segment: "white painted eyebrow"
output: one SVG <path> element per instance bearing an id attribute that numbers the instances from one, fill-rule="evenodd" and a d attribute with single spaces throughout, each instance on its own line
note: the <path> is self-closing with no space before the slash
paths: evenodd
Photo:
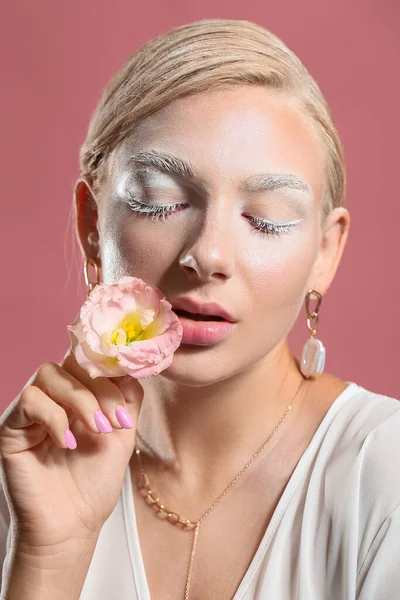
<path id="1" fill-rule="evenodd" d="M 176 156 L 166 153 L 151 150 L 149 151 L 141 151 L 129 157 L 128 162 L 129 164 L 138 168 L 142 167 L 155 169 L 160 172 L 178 176 L 189 181 L 204 191 L 208 191 L 208 187 L 196 174 L 192 166 L 186 161 Z M 240 190 L 253 192 L 260 191 L 268 191 L 283 188 L 288 188 L 305 192 L 312 195 L 311 187 L 294 173 L 268 173 L 252 175 L 242 182 L 240 186 Z"/>

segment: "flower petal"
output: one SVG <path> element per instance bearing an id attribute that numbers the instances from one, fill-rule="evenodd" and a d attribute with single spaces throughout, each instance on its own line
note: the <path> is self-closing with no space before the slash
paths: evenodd
<path id="1" fill-rule="evenodd" d="M 89 373 L 92 378 L 101 376 L 114 377 L 129 376 L 138 378 L 147 378 L 158 374 L 172 363 L 174 353 L 181 343 L 182 335 L 182 325 L 162 291 L 138 278 L 125 276 L 115 284 L 97 284 L 82 306 L 78 315 L 72 324 L 67 326 L 73 351 L 79 364 Z"/>

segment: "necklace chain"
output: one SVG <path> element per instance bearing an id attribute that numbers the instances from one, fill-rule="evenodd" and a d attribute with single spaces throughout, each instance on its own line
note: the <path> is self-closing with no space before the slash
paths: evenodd
<path id="1" fill-rule="evenodd" d="M 140 493 L 144 498 L 145 502 L 155 511 L 157 516 L 184 530 L 194 530 L 194 534 L 185 592 L 184 600 L 189 600 L 189 595 L 192 572 L 200 525 L 222 499 L 232 488 L 261 452 L 281 426 L 292 408 L 302 389 L 306 390 L 307 379 L 303 378 L 292 400 L 286 409 L 283 415 L 268 437 L 258 450 L 249 460 L 227 487 L 221 494 L 205 512 L 198 521 L 193 521 L 181 518 L 179 514 L 170 510 L 164 506 L 151 488 L 148 476 L 144 470 L 140 451 L 139 447 L 134 449 L 139 463 L 140 473 L 137 483 Z"/>

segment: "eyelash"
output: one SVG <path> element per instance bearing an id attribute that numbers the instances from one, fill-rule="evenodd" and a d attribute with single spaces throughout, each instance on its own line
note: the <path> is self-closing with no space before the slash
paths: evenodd
<path id="1" fill-rule="evenodd" d="M 128 204 L 133 211 L 142 215 L 146 218 L 151 217 L 153 221 L 164 221 L 171 217 L 175 213 L 180 211 L 176 210 L 188 206 L 186 203 L 180 203 L 157 205 L 152 205 L 144 204 L 135 199 L 130 193 Z M 290 232 L 300 221 L 295 221 L 282 224 L 277 224 L 270 221 L 251 216 L 247 216 L 248 220 L 252 222 L 253 226 L 253 231 L 265 235 L 269 235 L 280 236 Z"/>

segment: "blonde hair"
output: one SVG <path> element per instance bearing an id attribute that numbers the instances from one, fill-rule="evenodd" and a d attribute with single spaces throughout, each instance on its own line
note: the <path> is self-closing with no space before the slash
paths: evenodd
<path id="1" fill-rule="evenodd" d="M 324 218 L 333 208 L 343 205 L 346 188 L 346 175 L 343 149 L 329 108 L 317 84 L 297 56 L 275 35 L 258 24 L 245 20 L 221 19 L 205 19 L 176 27 L 149 41 L 136 51 L 113 76 L 106 87 L 93 114 L 89 125 L 87 137 L 80 151 L 81 175 L 89 178 L 95 192 L 99 189 L 104 178 L 106 159 L 123 139 L 130 134 L 138 123 L 175 99 L 227 85 L 251 84 L 264 86 L 294 99 L 304 115 L 314 126 L 326 151 L 326 179 L 322 214 Z"/>

